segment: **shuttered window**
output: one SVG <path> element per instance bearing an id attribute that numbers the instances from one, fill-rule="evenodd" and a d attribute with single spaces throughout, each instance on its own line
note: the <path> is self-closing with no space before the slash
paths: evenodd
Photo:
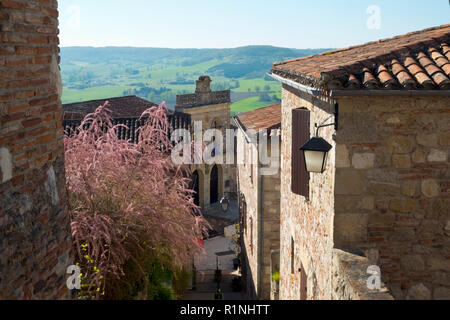
<path id="1" fill-rule="evenodd" d="M 292 175 L 292 192 L 295 194 L 309 197 L 309 174 L 306 170 L 303 152 L 299 149 L 310 139 L 310 111 L 306 109 L 294 109 L 292 112 Z"/>

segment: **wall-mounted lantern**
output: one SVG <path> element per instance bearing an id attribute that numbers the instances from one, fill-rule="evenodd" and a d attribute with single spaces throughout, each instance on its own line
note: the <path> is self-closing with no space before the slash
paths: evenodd
<path id="1" fill-rule="evenodd" d="M 323 173 L 326 169 L 328 154 L 332 147 L 327 141 L 319 137 L 315 137 L 310 140 L 303 146 L 299 149 L 303 151 L 305 162 L 307 172 Z"/>
<path id="2" fill-rule="evenodd" d="M 305 164 L 307 172 L 319 173 L 323 173 L 326 169 L 328 154 L 332 147 L 327 141 L 319 136 L 319 131 L 321 128 L 330 126 L 334 125 L 336 131 L 338 123 L 337 121 L 338 115 L 338 106 L 336 103 L 335 108 L 335 122 L 330 124 L 324 124 L 333 117 L 331 116 L 318 126 L 316 123 L 316 136 L 310 140 L 299 149 L 303 151 L 304 156 Z"/>

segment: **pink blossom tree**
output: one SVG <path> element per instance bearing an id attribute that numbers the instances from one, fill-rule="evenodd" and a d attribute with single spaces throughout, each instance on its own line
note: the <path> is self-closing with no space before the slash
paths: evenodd
<path id="1" fill-rule="evenodd" d="M 106 103 L 91 114 L 87 115 L 78 128 L 65 136 L 65 164 L 71 214 L 71 224 L 78 264 L 82 267 L 82 278 L 86 290 L 98 298 L 103 294 L 110 281 L 117 281 L 125 276 L 123 266 L 130 259 L 139 264 L 141 254 L 150 254 L 155 257 L 169 257 L 170 263 L 173 267 L 182 267 L 190 263 L 193 256 L 203 252 L 199 241 L 206 233 L 209 226 L 202 216 L 192 197 L 193 190 L 188 189 L 190 182 L 188 169 L 182 166 L 176 166 L 171 162 L 170 152 L 172 146 L 168 136 L 169 126 L 167 115 L 168 111 L 164 104 L 146 110 L 141 117 L 146 123 L 137 130 L 138 144 L 119 139 L 116 132 L 120 125 L 114 126 Z"/>

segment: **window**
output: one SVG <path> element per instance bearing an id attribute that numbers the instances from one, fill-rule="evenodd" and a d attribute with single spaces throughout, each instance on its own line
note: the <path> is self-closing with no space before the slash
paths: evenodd
<path id="1" fill-rule="evenodd" d="M 305 197 L 309 197 L 309 174 L 306 170 L 303 152 L 300 149 L 304 144 L 310 140 L 310 111 L 306 109 L 294 109 L 292 112 L 292 153 L 291 166 L 292 170 L 291 183 L 291 189 L 294 194 L 301 195 Z"/>

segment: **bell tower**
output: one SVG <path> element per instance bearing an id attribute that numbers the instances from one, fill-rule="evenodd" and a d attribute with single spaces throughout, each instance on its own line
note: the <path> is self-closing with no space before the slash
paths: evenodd
<path id="1" fill-rule="evenodd" d="M 211 81 L 211 78 L 208 76 L 200 76 L 198 80 L 196 80 L 196 93 L 210 93 L 211 91 L 210 85 Z"/>

